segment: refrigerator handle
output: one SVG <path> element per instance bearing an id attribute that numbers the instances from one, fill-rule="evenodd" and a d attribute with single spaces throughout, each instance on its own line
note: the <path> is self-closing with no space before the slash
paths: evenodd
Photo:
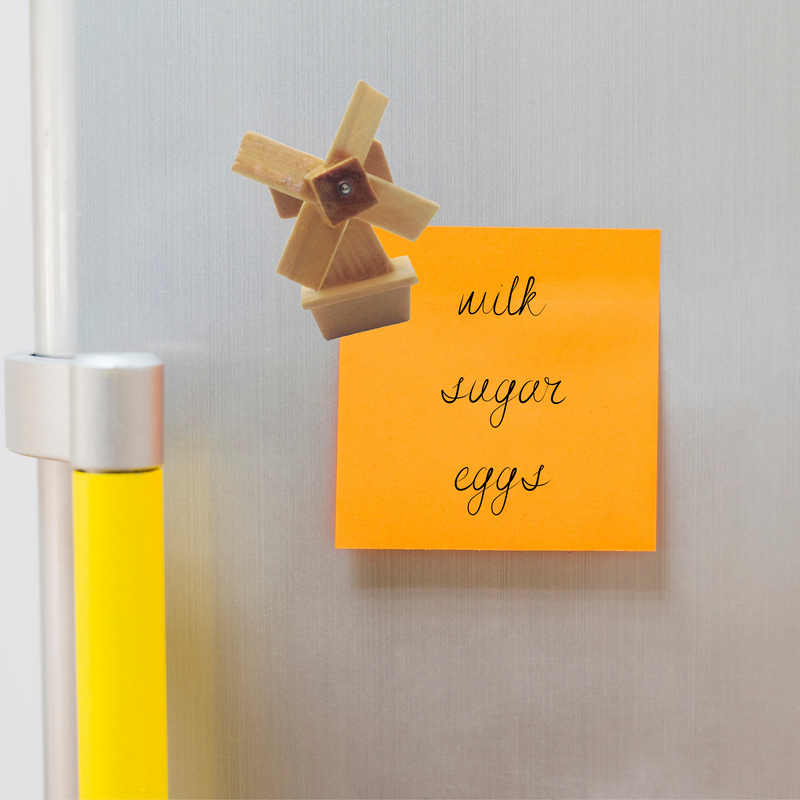
<path id="1" fill-rule="evenodd" d="M 164 797 L 168 796 L 163 517 L 163 362 L 151 353 L 100 353 L 80 355 L 72 359 L 19 354 L 5 358 L 7 447 L 23 455 L 70 462 L 73 472 L 73 502 L 76 678 L 78 730 L 78 774 L 80 798 L 129 797 Z"/>

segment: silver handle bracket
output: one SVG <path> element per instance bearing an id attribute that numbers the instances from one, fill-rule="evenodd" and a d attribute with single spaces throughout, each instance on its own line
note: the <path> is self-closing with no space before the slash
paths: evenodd
<path id="1" fill-rule="evenodd" d="M 8 449 L 23 455 L 70 462 L 73 468 L 89 472 L 119 472 L 149 469 L 163 464 L 163 363 L 156 355 L 145 353 L 96 353 L 80 355 L 72 359 L 22 354 L 9 355 L 5 360 L 6 441 Z"/>

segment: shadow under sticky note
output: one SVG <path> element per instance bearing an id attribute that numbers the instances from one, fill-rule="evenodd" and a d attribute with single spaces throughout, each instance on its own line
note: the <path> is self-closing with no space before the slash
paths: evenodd
<path id="1" fill-rule="evenodd" d="M 411 321 L 342 339 L 340 346 L 336 540 L 337 548 L 515 550 L 655 550 L 656 539 L 659 288 L 660 231 L 654 230 L 554 229 L 429 227 L 414 244 L 381 231 L 379 235 L 390 257 L 408 254 L 420 280 L 412 290 Z"/>

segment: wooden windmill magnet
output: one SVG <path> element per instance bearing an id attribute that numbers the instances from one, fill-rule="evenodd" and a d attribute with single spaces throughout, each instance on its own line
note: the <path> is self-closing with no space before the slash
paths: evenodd
<path id="1" fill-rule="evenodd" d="M 252 132 L 246 132 L 231 171 L 269 186 L 279 217 L 297 218 L 279 262 L 276 272 L 302 285 L 301 307 L 311 310 L 326 340 L 409 320 L 410 316 L 410 287 L 418 281 L 408 256 L 389 259 L 371 226 L 375 226 L 415 241 L 439 209 L 437 204 L 394 185 L 381 144 L 374 138 L 389 99 L 359 80 L 325 161 Z"/>

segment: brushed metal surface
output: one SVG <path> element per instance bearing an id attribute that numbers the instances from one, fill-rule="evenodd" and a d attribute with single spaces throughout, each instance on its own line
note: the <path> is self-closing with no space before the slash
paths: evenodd
<path id="1" fill-rule="evenodd" d="M 800 793 L 800 679 L 797 626 L 800 607 L 797 270 L 800 253 L 799 5 L 792 2 L 492 2 L 291 2 L 146 0 L 138 3 L 75 1 L 77 174 L 77 309 L 79 350 L 152 350 L 166 361 L 166 524 L 171 795 L 180 797 L 773 797 Z M 338 347 L 322 341 L 294 286 L 272 274 L 291 225 L 276 218 L 268 190 L 228 172 L 243 132 L 252 129 L 308 152 L 324 152 L 359 77 L 392 98 L 379 133 L 398 183 L 440 203 L 439 225 L 638 227 L 662 229 L 661 403 L 658 553 L 335 552 L 333 546 Z"/>

